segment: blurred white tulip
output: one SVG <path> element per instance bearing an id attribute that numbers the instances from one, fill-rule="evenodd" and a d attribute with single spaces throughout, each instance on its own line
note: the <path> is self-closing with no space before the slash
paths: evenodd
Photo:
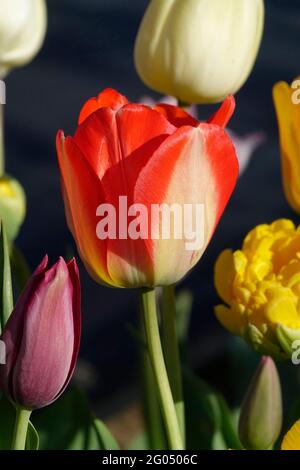
<path id="1" fill-rule="evenodd" d="M 155 91 L 174 96 L 184 103 L 212 103 L 224 100 L 227 95 L 236 93 L 245 82 L 251 72 L 260 46 L 264 24 L 264 0 L 150 0 L 137 35 L 134 54 L 136 69 L 143 82 Z"/>
<path id="2" fill-rule="evenodd" d="M 0 0 L 0 78 L 4 78 L 10 69 L 24 65 L 32 60 L 39 50 L 43 42 L 46 33 L 47 17 L 46 5 L 45 0 Z"/>

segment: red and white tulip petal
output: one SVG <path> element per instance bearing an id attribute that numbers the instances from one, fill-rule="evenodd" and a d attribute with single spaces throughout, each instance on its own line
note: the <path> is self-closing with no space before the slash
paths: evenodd
<path id="1" fill-rule="evenodd" d="M 220 107 L 215 114 L 208 119 L 208 123 L 217 125 L 223 128 L 225 128 L 229 122 L 234 112 L 236 104 L 235 99 L 233 95 L 229 95 L 223 102 Z"/>
<path id="2" fill-rule="evenodd" d="M 237 176 L 237 160 L 233 146 L 224 131 L 217 127 L 204 124 L 197 128 L 183 127 L 167 139 L 157 151 L 141 173 L 135 189 L 135 201 L 144 202 L 149 208 L 152 203 L 174 205 L 192 204 L 194 208 L 198 204 L 203 204 L 204 212 L 204 228 L 202 224 L 198 229 L 203 230 L 203 247 L 192 251 L 186 249 L 187 237 L 183 235 L 181 239 L 176 239 L 175 234 L 171 232 L 171 240 L 155 240 L 149 241 L 148 250 L 151 255 L 154 268 L 154 275 L 153 284 L 158 285 L 170 284 L 179 280 L 188 271 L 193 267 L 202 255 L 209 242 L 221 214 L 232 192 Z M 223 182 L 219 177 L 223 171 Z M 155 185 L 151 185 L 151 181 L 155 181 Z M 214 140 L 215 146 L 211 145 Z"/>
<path id="3" fill-rule="evenodd" d="M 101 108 L 110 108 L 113 110 L 117 110 L 129 103 L 126 97 L 115 90 L 110 88 L 107 88 L 100 93 L 97 97 L 90 98 L 83 106 L 80 113 L 78 120 L 79 125 L 83 123 L 87 117 L 88 117 L 96 111 Z"/>
<path id="4" fill-rule="evenodd" d="M 110 278 L 107 271 L 106 240 L 99 240 L 96 233 L 97 220 L 96 211 L 98 206 L 105 202 L 101 185 L 99 180 L 80 151 L 74 140 L 70 137 L 65 138 L 61 131 L 57 138 L 57 148 L 63 188 L 63 194 L 67 196 L 65 203 L 65 208 L 68 214 L 68 220 L 72 221 L 69 227 L 73 234 L 83 261 L 92 276 L 98 281 L 110 284 Z"/>
<path id="5" fill-rule="evenodd" d="M 167 120 L 171 123 L 177 128 L 188 125 L 195 127 L 199 125 L 199 121 L 193 117 L 184 110 L 176 106 L 170 104 L 160 103 L 153 108 L 157 111 L 165 116 Z"/>

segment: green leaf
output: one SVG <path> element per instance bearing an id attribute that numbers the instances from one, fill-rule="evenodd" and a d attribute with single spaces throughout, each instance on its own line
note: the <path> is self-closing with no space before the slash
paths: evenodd
<path id="1" fill-rule="evenodd" d="M 208 449 L 221 450 L 230 448 L 235 449 L 240 449 L 241 445 L 237 436 L 237 431 L 232 419 L 231 414 L 223 397 L 217 393 L 205 382 L 188 370 L 184 368 L 183 378 L 184 392 L 186 407 L 186 421 L 187 443 L 187 449 L 202 450 Z"/>
<path id="2" fill-rule="evenodd" d="M 2 395 L 0 399 L 0 450 L 10 450 L 12 443 L 16 414 L 15 409 L 12 403 Z M 37 450 L 39 446 L 39 437 L 37 431 L 30 421 L 27 434 L 26 447 L 27 450 Z"/>
<path id="3" fill-rule="evenodd" d="M 13 309 L 13 295 L 11 273 L 10 263 L 9 256 L 9 248 L 5 231 L 3 221 L 1 221 L 0 230 L 0 333 L 2 332 L 5 325 Z"/>
<path id="4" fill-rule="evenodd" d="M 39 438 L 38 433 L 30 420 L 27 433 L 26 444 L 26 450 L 38 450 L 39 448 Z"/>
<path id="5" fill-rule="evenodd" d="M 176 327 L 178 338 L 180 343 L 185 343 L 187 340 L 193 303 L 193 296 L 192 292 L 186 289 L 183 289 L 176 294 L 176 300 L 175 298 L 176 306 Z"/>
<path id="6" fill-rule="evenodd" d="M 98 440 L 99 448 L 105 450 L 119 450 L 119 447 L 115 439 L 111 433 L 102 421 L 98 419 L 94 419 L 94 423 L 93 423 L 96 434 Z"/>
<path id="7" fill-rule="evenodd" d="M 18 294 L 22 291 L 31 276 L 31 272 L 28 264 L 24 256 L 15 244 L 12 244 L 11 255 L 10 257 L 11 261 L 11 267 L 14 284 L 15 290 Z"/>
<path id="8" fill-rule="evenodd" d="M 228 406 L 224 398 L 221 394 L 217 394 L 221 413 L 221 420 L 222 418 L 221 426 L 222 434 L 225 440 L 227 448 L 236 449 L 242 449 L 242 446 L 238 437 L 238 421 L 236 418 L 237 410 L 231 411 Z"/>
<path id="9" fill-rule="evenodd" d="M 143 432 L 139 434 L 131 443 L 128 450 L 150 450 L 149 437 L 147 433 L 148 432 Z"/>
<path id="10" fill-rule="evenodd" d="M 40 449 L 53 450 L 117 450 L 119 446 L 110 432 L 102 422 L 96 419 L 90 412 L 86 398 L 77 388 L 72 388 L 54 403 L 45 409 L 39 411 L 34 417 L 33 421 L 39 431 L 40 441 Z"/>

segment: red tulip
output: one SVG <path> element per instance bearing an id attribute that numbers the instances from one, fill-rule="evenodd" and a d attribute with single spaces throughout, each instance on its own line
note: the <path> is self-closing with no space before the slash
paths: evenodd
<path id="1" fill-rule="evenodd" d="M 238 175 L 238 162 L 233 145 L 224 129 L 234 110 L 235 102 L 233 97 L 228 97 L 219 110 L 207 123 L 201 123 L 176 106 L 159 104 L 153 108 L 138 104 L 129 104 L 126 98 L 113 90 L 107 88 L 98 97 L 88 100 L 81 111 L 77 130 L 74 136 L 65 138 L 61 130 L 57 137 L 57 147 L 67 219 L 82 259 L 91 275 L 99 282 L 118 287 L 150 287 L 156 285 L 169 285 L 181 279 L 199 260 L 206 248 L 234 188 Z M 188 237 L 182 228 L 180 237 L 178 218 L 170 230 L 170 236 L 164 238 L 159 219 L 154 219 L 152 208 L 163 204 L 169 208 L 173 205 L 203 207 L 203 238 L 201 246 L 187 249 Z M 129 236 L 131 228 L 136 235 L 138 223 L 141 219 L 140 236 Z M 124 222 L 124 213 L 128 208 L 128 217 Z M 102 232 L 106 221 L 107 236 Z M 201 238 L 197 230 L 195 236 Z"/>
<path id="2" fill-rule="evenodd" d="M 20 297 L 4 329 L 1 338 L 6 347 L 6 365 L 0 365 L 0 388 L 12 401 L 22 407 L 30 410 L 43 407 L 54 401 L 63 393 L 71 378 L 75 367 L 79 349 L 81 329 L 80 296 L 80 284 L 77 266 L 74 259 L 67 264 L 62 258 L 49 269 L 46 256 L 32 276 Z"/>

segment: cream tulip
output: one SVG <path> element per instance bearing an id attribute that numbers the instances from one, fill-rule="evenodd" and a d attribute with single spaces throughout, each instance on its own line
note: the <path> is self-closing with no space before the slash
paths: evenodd
<path id="1" fill-rule="evenodd" d="M 4 78 L 10 69 L 19 66 L 24 65 L 33 59 L 33 58 L 39 50 L 43 42 L 45 36 L 47 19 L 46 8 L 46 4 L 44 0 L 1 0 L 0 27 L 0 78 Z"/>
<path id="2" fill-rule="evenodd" d="M 135 63 L 137 71 L 144 83 L 154 90 L 174 96 L 184 103 L 210 103 L 222 101 L 227 95 L 236 93 L 246 81 L 253 67 L 261 41 L 264 22 L 264 0 L 151 0 L 142 21 L 135 43 Z"/>

